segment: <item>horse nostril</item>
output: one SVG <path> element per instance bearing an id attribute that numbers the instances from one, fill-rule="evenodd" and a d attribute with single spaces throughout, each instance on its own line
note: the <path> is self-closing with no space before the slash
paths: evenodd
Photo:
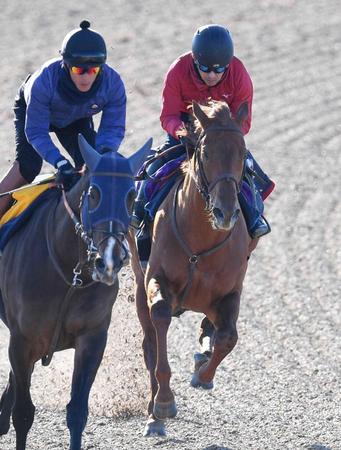
<path id="1" fill-rule="evenodd" d="M 103 259 L 99 257 L 95 261 L 95 265 L 96 269 L 100 271 L 105 269 L 105 265 Z"/>
<path id="2" fill-rule="evenodd" d="M 214 217 L 218 220 L 223 220 L 224 216 L 221 210 L 220 209 L 215 207 L 214 209 L 213 207 L 213 211 Z"/>

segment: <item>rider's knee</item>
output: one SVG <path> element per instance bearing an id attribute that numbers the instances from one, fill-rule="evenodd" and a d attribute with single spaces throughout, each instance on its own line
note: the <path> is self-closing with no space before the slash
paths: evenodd
<path id="1" fill-rule="evenodd" d="M 21 158 L 17 159 L 21 176 L 29 183 L 31 183 L 34 179 L 40 172 L 42 167 L 42 160 L 37 153 L 38 157 L 34 158 Z"/>

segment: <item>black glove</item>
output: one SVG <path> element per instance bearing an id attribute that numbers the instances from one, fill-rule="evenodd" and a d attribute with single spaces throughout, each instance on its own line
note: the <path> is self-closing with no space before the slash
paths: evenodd
<path id="1" fill-rule="evenodd" d="M 76 173 L 74 168 L 68 160 L 64 159 L 59 161 L 58 161 L 56 165 L 57 170 L 58 170 L 56 178 L 56 182 L 63 185 L 64 189 L 67 190 L 72 186 L 77 177 L 76 178 Z"/>

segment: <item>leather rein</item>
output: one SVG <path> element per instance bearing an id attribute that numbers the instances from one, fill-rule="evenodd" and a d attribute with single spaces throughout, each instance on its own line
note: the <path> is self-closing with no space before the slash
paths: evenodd
<path id="1" fill-rule="evenodd" d="M 87 257 L 85 261 L 81 262 L 79 254 L 79 260 L 73 270 L 73 281 L 69 282 L 60 267 L 48 236 L 49 221 L 46 222 L 47 243 L 50 259 L 55 269 L 69 288 L 60 306 L 57 317 L 56 323 L 47 353 L 41 359 L 42 365 L 47 367 L 50 363 L 57 347 L 63 323 L 63 319 L 66 313 L 75 290 L 84 289 L 98 282 L 91 281 L 85 285 L 80 277 L 83 267 L 97 256 L 98 252 L 98 248 L 94 244 L 92 236 L 92 227 L 89 234 L 85 229 L 81 221 L 68 203 L 64 188 L 65 187 L 61 186 L 64 206 L 74 224 L 76 235 L 87 245 Z M 111 231 L 102 230 L 106 235 L 98 245 L 113 236 L 120 244 L 128 256 L 128 251 L 123 244 L 123 240 L 119 232 L 119 236 Z M 104 173 L 96 173 L 97 175 L 106 176 L 131 176 L 127 174 L 102 172 Z M 83 191 L 80 208 L 81 210 L 84 197 L 87 194 Z"/>
<path id="2" fill-rule="evenodd" d="M 243 134 L 238 128 L 232 127 L 219 126 L 213 125 L 202 131 L 199 136 L 196 143 L 194 151 L 194 164 L 198 166 L 198 178 L 193 170 L 192 175 L 196 185 L 197 189 L 204 199 L 206 204 L 206 209 L 209 209 L 210 199 L 210 193 L 213 189 L 219 182 L 224 180 L 228 181 L 232 181 L 236 187 L 237 192 L 239 194 L 243 176 L 238 182 L 235 176 L 230 172 L 226 172 L 220 175 L 214 180 L 211 182 L 208 181 L 204 168 L 202 160 L 200 157 L 200 146 L 204 137 L 205 137 L 208 131 L 224 131 L 237 133 L 243 136 Z"/>

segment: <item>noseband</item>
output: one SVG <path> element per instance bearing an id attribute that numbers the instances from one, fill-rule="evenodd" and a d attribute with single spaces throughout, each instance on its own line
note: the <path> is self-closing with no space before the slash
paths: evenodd
<path id="1" fill-rule="evenodd" d="M 243 133 L 238 129 L 234 127 L 222 126 L 217 126 L 213 125 L 202 131 L 197 139 L 194 151 L 194 164 L 198 166 L 198 171 L 197 178 L 194 174 L 194 179 L 197 189 L 204 199 L 206 205 L 206 209 L 209 209 L 210 205 L 210 194 L 215 186 L 222 180 L 231 181 L 235 184 L 236 190 L 238 194 L 240 191 L 243 175 L 241 177 L 239 181 L 236 178 L 231 172 L 225 172 L 217 177 L 216 179 L 211 182 L 208 181 L 204 168 L 203 162 L 200 156 L 200 146 L 204 137 L 206 136 L 208 131 L 222 131 L 238 133 L 243 137 Z M 245 155 L 243 169 L 244 174 L 245 161 L 246 157 Z"/>

